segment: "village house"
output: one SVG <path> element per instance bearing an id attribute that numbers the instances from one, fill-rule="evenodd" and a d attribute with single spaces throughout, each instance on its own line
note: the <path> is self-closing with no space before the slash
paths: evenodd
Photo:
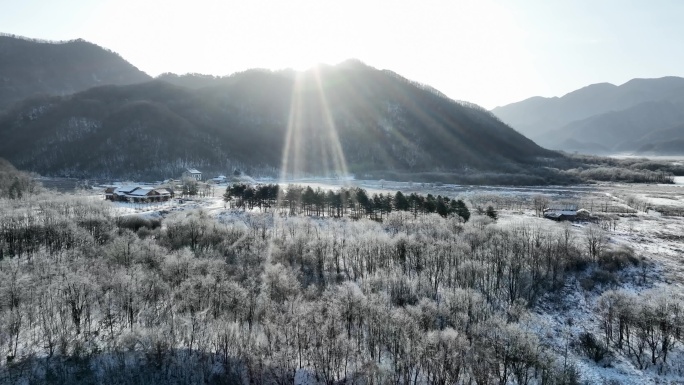
<path id="1" fill-rule="evenodd" d="M 196 169 L 192 168 L 188 168 L 184 174 L 198 181 L 201 181 L 202 179 L 202 172 Z"/>
<path id="2" fill-rule="evenodd" d="M 155 202 L 163 202 L 168 201 L 173 198 L 173 193 L 172 189 L 135 186 L 123 186 L 119 187 L 110 187 L 105 190 L 105 199 L 108 200 L 118 202 L 146 203 Z"/>
<path id="3" fill-rule="evenodd" d="M 564 205 L 559 205 L 553 206 L 544 210 L 544 217 L 548 219 L 559 221 L 573 221 L 577 219 L 577 205 L 571 204 L 566 204 Z"/>

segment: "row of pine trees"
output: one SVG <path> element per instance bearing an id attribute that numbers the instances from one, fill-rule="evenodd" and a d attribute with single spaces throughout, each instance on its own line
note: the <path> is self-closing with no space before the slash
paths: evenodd
<path id="1" fill-rule="evenodd" d="M 324 190 L 319 187 L 314 189 L 310 186 L 289 185 L 284 189 L 277 184 L 262 184 L 258 185 L 238 184 L 233 184 L 226 189 L 223 199 L 233 207 L 251 210 L 257 208 L 264 210 L 274 209 L 290 215 L 302 214 L 312 216 L 344 217 L 348 216 L 356 219 L 364 217 L 376 220 L 381 220 L 393 211 L 400 211 L 411 212 L 415 216 L 436 213 L 443 217 L 454 215 L 460 217 L 465 223 L 470 217 L 470 212 L 463 200 L 459 199 L 451 199 L 445 196 L 428 194 L 424 195 L 413 193 L 406 195 L 399 191 L 394 194 L 388 193 L 379 193 L 369 194 L 365 189 L 357 187 Z"/>

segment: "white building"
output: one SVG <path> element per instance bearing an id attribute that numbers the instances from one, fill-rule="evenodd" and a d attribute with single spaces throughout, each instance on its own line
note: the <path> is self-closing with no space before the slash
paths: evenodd
<path id="1" fill-rule="evenodd" d="M 202 172 L 196 169 L 192 168 L 188 168 L 187 170 L 186 168 L 186 174 L 191 177 L 198 181 L 201 181 L 202 179 Z"/>

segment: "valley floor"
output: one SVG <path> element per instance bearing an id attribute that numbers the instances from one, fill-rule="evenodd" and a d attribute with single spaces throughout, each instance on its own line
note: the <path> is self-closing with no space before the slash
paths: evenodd
<path id="1" fill-rule="evenodd" d="M 554 202 L 576 202 L 582 207 L 610 215 L 614 220 L 614 226 L 608 233 L 608 245 L 623 245 L 631 248 L 644 263 L 640 268 L 629 268 L 619 273 L 616 282 L 609 286 L 596 286 L 587 291 L 580 282 L 582 275 L 569 280 L 560 292 L 545 296 L 533 309 L 533 317 L 528 321 L 541 337 L 560 355 L 566 355 L 569 362 L 575 362 L 585 383 L 594 384 L 684 384 L 684 346 L 678 345 L 674 351 L 666 374 L 659 373 L 655 367 L 640 371 L 629 358 L 614 350 L 612 358 L 596 363 L 568 345 L 585 331 L 601 336 L 601 321 L 597 311 L 597 299 L 608 289 L 622 289 L 638 295 L 655 291 L 677 298 L 684 298 L 684 184 L 684 180 L 677 180 L 678 185 L 603 184 L 598 185 L 521 187 L 465 186 L 376 181 L 345 181 L 300 180 L 292 183 L 326 190 L 352 185 L 366 189 L 370 193 L 384 193 L 397 191 L 438 194 L 467 200 L 473 205 L 494 204 L 500 214 L 497 226 L 514 226 L 521 223 L 539 228 L 557 227 L 562 225 L 536 216 L 534 211 L 522 203 L 536 195 L 544 195 Z M 115 204 L 122 214 L 141 214 L 155 216 L 163 216 L 175 211 L 200 209 L 221 220 L 233 220 L 246 214 L 241 211 L 227 208 L 221 197 L 226 186 L 216 189 L 213 197 L 155 206 Z M 299 384 L 316 383 L 307 371 L 300 371 L 295 378 Z M 572 230 L 580 238 L 586 224 L 579 223 L 572 226 Z"/>

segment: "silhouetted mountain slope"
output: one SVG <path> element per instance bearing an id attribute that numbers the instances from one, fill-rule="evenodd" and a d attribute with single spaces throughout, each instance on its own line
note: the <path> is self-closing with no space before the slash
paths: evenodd
<path id="1" fill-rule="evenodd" d="M 591 143 L 600 144 L 610 152 L 621 151 L 628 151 L 635 148 L 636 141 L 650 133 L 671 127 L 673 122 L 684 122 L 684 111 L 679 107 L 669 102 L 645 102 L 624 110 L 599 114 L 583 120 L 574 121 L 561 128 L 539 136 L 538 142 L 543 145 L 555 148 L 566 139 L 573 139 L 577 141 L 579 146 L 583 143 Z M 580 150 L 587 147 L 577 147 L 569 150 Z"/>
<path id="2" fill-rule="evenodd" d="M 117 54 L 91 43 L 79 39 L 65 42 L 52 42 L 0 35 L 0 111 L 5 110 L 14 103 L 39 94 L 65 95 L 84 90 L 94 86 L 108 84 L 123 85 L 149 81 L 151 78 L 123 59 Z"/>
<path id="3" fill-rule="evenodd" d="M 650 142 L 663 141 L 675 139 L 684 139 L 684 124 L 682 124 L 677 126 L 666 129 L 656 131 L 648 134 L 641 138 L 638 142 L 642 144 L 646 144 Z"/>
<path id="4" fill-rule="evenodd" d="M 684 154 L 684 138 L 678 138 L 670 140 L 650 142 L 638 148 L 634 153 L 641 155 L 680 155 Z"/>
<path id="5" fill-rule="evenodd" d="M 358 174 L 383 171 L 463 173 L 474 170 L 520 172 L 539 163 L 539 157 L 557 157 L 556 153 L 544 149 L 518 133 L 478 106 L 452 101 L 433 89 L 409 81 L 392 72 L 376 70 L 354 60 L 335 66 L 320 66 L 306 72 L 253 70 L 233 75 L 195 89 L 174 85 L 158 80 L 137 85 L 97 87 L 71 96 L 38 98 L 26 101 L 0 119 L 0 154 L 21 168 L 54 175 L 130 177 L 150 175 L 161 177 L 176 176 L 183 167 L 190 165 L 208 170 L 227 171 L 234 167 L 248 167 L 277 175 L 282 166 L 289 175 L 338 175 L 346 171 Z"/>
<path id="6" fill-rule="evenodd" d="M 517 130 L 544 146 L 557 149 L 586 151 L 596 153 L 596 148 L 605 148 L 607 152 L 626 151 L 635 151 L 638 147 L 636 141 L 646 134 L 684 123 L 684 115 L 680 112 L 684 106 L 684 79 L 676 77 L 666 77 L 657 79 L 634 79 L 620 86 L 605 83 L 591 85 L 570 93 L 560 98 L 546 98 L 536 97 L 494 109 L 493 113 Z M 567 147 L 567 143 L 575 143 L 578 147 L 571 148 Z"/>
<path id="7" fill-rule="evenodd" d="M 684 155 L 684 124 L 678 126 L 667 129 L 661 130 L 648 134 L 636 141 L 637 150 L 634 152 L 641 154 Z"/>

